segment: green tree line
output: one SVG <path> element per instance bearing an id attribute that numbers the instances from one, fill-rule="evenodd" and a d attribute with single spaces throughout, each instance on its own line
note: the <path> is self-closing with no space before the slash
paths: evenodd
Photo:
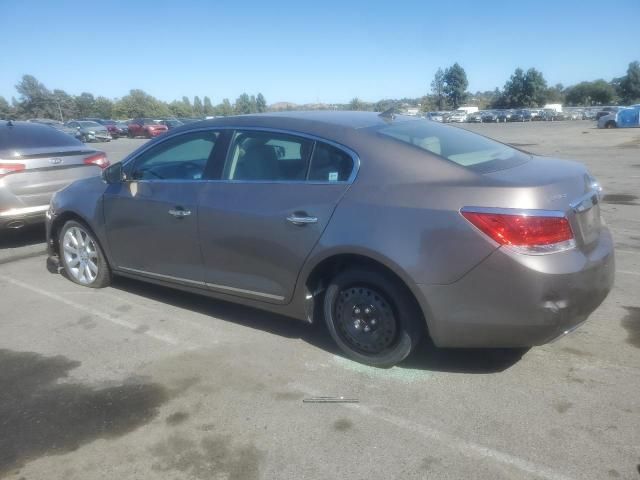
<path id="1" fill-rule="evenodd" d="M 33 118 L 47 118 L 65 121 L 74 118 L 92 117 L 125 119 L 139 117 L 150 117 L 155 118 L 175 116 L 182 117 L 224 116 L 247 113 L 258 113 L 267 111 L 267 103 L 265 97 L 260 93 L 250 96 L 244 92 L 233 104 L 226 98 L 215 106 L 207 95 L 202 98 L 195 96 L 192 101 L 186 96 L 168 103 L 158 99 L 139 89 L 130 90 L 129 94 L 115 100 L 85 92 L 75 97 L 60 89 L 50 90 L 32 75 L 24 75 L 15 87 L 18 95 L 9 102 L 0 95 L 0 118 L 26 119 Z"/>

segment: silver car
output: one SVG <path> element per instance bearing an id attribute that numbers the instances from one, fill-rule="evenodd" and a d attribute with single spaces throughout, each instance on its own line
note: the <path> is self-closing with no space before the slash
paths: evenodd
<path id="1" fill-rule="evenodd" d="M 85 143 L 92 142 L 107 142 L 113 140 L 106 126 L 100 124 L 94 121 L 82 120 L 75 120 L 67 123 L 66 126 L 77 131 L 77 137 Z"/>
<path id="2" fill-rule="evenodd" d="M 102 169 L 109 165 L 104 153 L 90 148 L 71 136 L 49 126 L 37 123 L 0 121 L 0 230 L 21 228 L 28 224 L 43 222 L 52 194 L 75 180 L 91 177 L 99 177 Z"/>
<path id="3" fill-rule="evenodd" d="M 390 366 L 406 358 L 426 334 L 441 347 L 519 347 L 543 344 L 578 327 L 609 293 L 614 277 L 613 238 L 600 218 L 598 184 L 581 164 L 532 155 L 464 130 L 427 120 L 384 113 L 315 111 L 226 117 L 182 126 L 147 143 L 122 162 L 105 169 L 103 177 L 78 181 L 55 195 L 48 213 L 47 232 L 49 251 L 73 282 L 89 287 L 106 287 L 116 274 L 276 312 L 307 322 L 322 321 L 346 356 L 371 365 Z"/>

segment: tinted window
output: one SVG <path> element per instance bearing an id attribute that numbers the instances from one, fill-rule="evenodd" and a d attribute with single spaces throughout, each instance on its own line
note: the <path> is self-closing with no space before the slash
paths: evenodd
<path id="1" fill-rule="evenodd" d="M 208 160 L 214 148 L 218 132 L 204 131 L 181 135 L 167 140 L 157 145 L 144 153 L 134 161 L 134 165 L 131 177 L 136 180 L 197 180 L 202 178 Z"/>
<path id="2" fill-rule="evenodd" d="M 349 178 L 353 169 L 353 161 L 350 155 L 339 149 L 330 145 L 319 142 L 317 142 L 313 154 L 309 176 L 309 180 L 314 181 L 325 181 L 329 182 L 340 181 L 347 181 Z"/>
<path id="3" fill-rule="evenodd" d="M 487 172 L 510 167 L 526 162 L 530 156 L 511 147 L 459 128 L 441 125 L 433 122 L 418 120 L 395 123 L 391 125 L 378 128 L 379 134 L 386 136 L 439 156 L 465 167 L 483 172 Z"/>
<path id="4" fill-rule="evenodd" d="M 6 126 L 0 123 L 0 152 L 10 152 L 11 156 L 16 151 L 20 152 L 26 149 L 34 148 L 57 147 L 66 147 L 70 146 L 79 147 L 85 147 L 82 143 L 71 136 L 56 129 L 45 125 L 16 123 L 13 127 Z"/>
<path id="5" fill-rule="evenodd" d="M 303 181 L 306 177 L 312 141 L 289 135 L 269 132 L 239 131 L 234 136 L 223 174 L 223 178 L 229 180 L 295 181 Z"/>

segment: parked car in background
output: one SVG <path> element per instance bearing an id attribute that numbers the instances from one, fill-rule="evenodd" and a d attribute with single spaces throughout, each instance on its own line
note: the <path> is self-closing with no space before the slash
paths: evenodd
<path id="1" fill-rule="evenodd" d="M 98 175 L 108 164 L 106 156 L 103 152 L 90 148 L 71 136 L 47 125 L 36 122 L 14 122 L 0 121 L 0 231 L 4 229 L 19 229 L 29 224 L 43 222 L 52 194 L 76 180 Z"/>
<path id="2" fill-rule="evenodd" d="M 509 121 L 514 122 L 522 122 L 531 121 L 532 117 L 531 113 L 527 110 L 521 109 L 522 110 L 518 110 L 514 111 L 509 119 Z"/>
<path id="3" fill-rule="evenodd" d="M 198 122 L 203 120 L 203 118 L 197 117 L 179 117 L 178 120 L 184 124 L 186 124 Z"/>
<path id="4" fill-rule="evenodd" d="M 464 111 L 455 111 L 451 113 L 452 114 L 448 117 L 448 121 L 454 123 L 462 123 L 467 121 L 468 114 Z"/>
<path id="5" fill-rule="evenodd" d="M 116 121 L 116 125 L 119 130 L 120 134 L 121 137 L 128 136 L 128 122 L 124 121 Z"/>
<path id="6" fill-rule="evenodd" d="M 428 112 L 426 116 L 429 120 L 431 120 L 442 123 L 443 121 L 443 112 Z"/>
<path id="7" fill-rule="evenodd" d="M 75 138 L 79 138 L 80 136 L 79 132 L 76 129 L 68 127 L 61 122 L 49 119 L 44 119 L 37 118 L 33 119 L 26 120 L 32 123 L 37 123 L 49 126 L 69 135 Z"/>
<path id="8" fill-rule="evenodd" d="M 485 123 L 497 123 L 498 121 L 498 116 L 496 112 L 490 110 L 488 111 L 483 112 L 482 117 L 482 122 Z"/>
<path id="9" fill-rule="evenodd" d="M 351 359 L 385 368 L 404 360 L 427 334 L 440 347 L 521 347 L 544 344 L 582 324 L 607 295 L 614 281 L 614 243 L 606 225 L 600 221 L 599 186 L 582 164 L 532 155 L 465 130 L 414 117 L 363 112 L 312 111 L 238 116 L 205 121 L 164 134 L 104 171 L 103 177 L 81 180 L 54 195 L 47 224 L 47 243 L 52 260 L 58 259 L 69 280 L 88 287 L 107 287 L 113 273 L 280 313 L 306 322 L 323 321 L 338 346 Z"/>
<path id="10" fill-rule="evenodd" d="M 621 109 L 608 115 L 600 117 L 597 124 L 598 128 L 629 128 L 640 127 L 640 103 L 626 108 Z"/>
<path id="11" fill-rule="evenodd" d="M 104 126 L 94 121 L 78 120 L 74 120 L 67 123 L 66 126 L 72 129 L 75 129 L 77 133 L 77 138 L 86 143 L 91 142 L 109 142 L 112 138 L 107 128 Z"/>
<path id="12" fill-rule="evenodd" d="M 128 126 L 128 137 L 133 138 L 139 136 L 150 138 L 156 137 L 168 131 L 168 126 L 160 124 L 154 120 L 149 118 L 138 118 L 131 121 Z"/>
<path id="13" fill-rule="evenodd" d="M 511 112 L 507 110 L 499 110 L 497 111 L 496 112 L 497 118 L 497 122 L 506 123 L 509 119 L 511 115 Z"/>
<path id="14" fill-rule="evenodd" d="M 472 123 L 483 123 L 482 116 L 484 113 L 484 111 L 479 111 L 469 114 L 467 117 L 467 122 Z"/>
<path id="15" fill-rule="evenodd" d="M 170 130 L 178 127 L 184 125 L 182 122 L 174 118 L 169 118 L 165 119 L 161 119 L 157 121 L 159 124 L 164 125 Z"/>
<path id="16" fill-rule="evenodd" d="M 595 119 L 598 120 L 602 117 L 616 112 L 623 107 L 605 107 L 598 111 L 595 116 Z"/>
<path id="17" fill-rule="evenodd" d="M 103 119 L 98 122 L 107 128 L 112 137 L 112 138 L 116 139 L 121 137 L 126 136 L 128 130 L 124 131 L 118 124 L 115 120 L 107 120 Z"/>

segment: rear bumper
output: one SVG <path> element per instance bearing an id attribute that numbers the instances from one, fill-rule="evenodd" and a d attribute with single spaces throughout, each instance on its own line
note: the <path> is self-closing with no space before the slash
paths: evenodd
<path id="1" fill-rule="evenodd" d="M 596 247 L 587 254 L 576 249 L 550 255 L 530 256 L 517 254 L 503 248 L 498 249 L 459 281 L 449 285 L 418 285 L 422 297 L 421 302 L 428 321 L 431 337 L 436 345 L 444 347 L 527 347 L 547 343 L 572 330 L 584 322 L 606 297 L 613 285 L 615 273 L 613 242 L 609 230 L 603 227 Z"/>
<path id="2" fill-rule="evenodd" d="M 18 229 L 28 225 L 42 223 L 45 219 L 45 215 L 50 205 L 42 205 L 39 206 L 14 208 L 0 212 L 0 230 L 5 229 Z"/>

